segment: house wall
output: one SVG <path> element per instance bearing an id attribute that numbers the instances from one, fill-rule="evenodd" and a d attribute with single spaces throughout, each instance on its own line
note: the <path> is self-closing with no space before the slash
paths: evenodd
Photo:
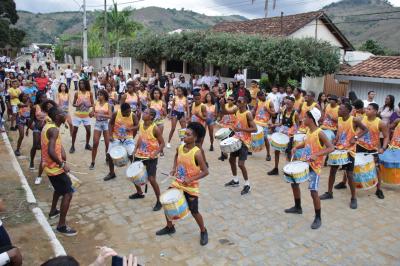
<path id="1" fill-rule="evenodd" d="M 324 77 L 303 77 L 302 80 L 301 84 L 301 88 L 304 90 L 311 90 L 315 92 L 316 96 L 317 97 L 320 92 L 323 92 L 324 88 Z"/>
<path id="2" fill-rule="evenodd" d="M 357 97 L 363 100 L 367 99 L 367 93 L 372 90 L 376 92 L 375 102 L 376 102 L 381 106 L 383 105 L 385 100 L 386 96 L 390 94 L 394 96 L 396 102 L 396 107 L 400 99 L 400 84 L 379 83 L 359 81 L 349 81 L 349 91 L 353 91 L 356 93 Z"/>

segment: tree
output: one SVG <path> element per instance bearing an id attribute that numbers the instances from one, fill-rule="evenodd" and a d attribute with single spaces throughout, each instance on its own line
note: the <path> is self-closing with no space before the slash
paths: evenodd
<path id="1" fill-rule="evenodd" d="M 385 48 L 378 42 L 374 40 L 370 39 L 369 39 L 362 44 L 359 49 L 362 51 L 366 51 L 371 53 L 375 55 L 385 55 L 387 54 Z"/>
<path id="2" fill-rule="evenodd" d="M 15 2 L 12 0 L 2 0 L 0 6 L 0 47 L 4 47 L 7 45 L 14 47 L 22 47 L 22 41 L 25 35 L 24 31 L 23 31 L 12 26 L 15 25 L 19 18 L 17 14 Z"/>

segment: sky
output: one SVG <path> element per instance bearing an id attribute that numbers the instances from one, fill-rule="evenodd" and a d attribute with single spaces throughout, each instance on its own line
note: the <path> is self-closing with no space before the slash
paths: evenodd
<path id="1" fill-rule="evenodd" d="M 252 0 L 167 0 L 163 1 L 157 0 L 115 0 L 121 8 L 128 7 L 138 8 L 152 6 L 167 8 L 185 9 L 208 15 L 241 15 L 250 18 L 264 17 L 264 0 L 254 0 L 254 5 L 251 4 Z M 83 0 L 15 0 L 18 10 L 24 10 L 36 13 L 40 12 L 43 13 L 58 11 L 74 11 L 79 10 L 79 6 L 83 4 Z M 328 4 L 339 0 L 276 0 L 276 7 L 273 11 L 272 6 L 273 0 L 269 0 L 269 6 L 268 17 L 279 15 L 281 11 L 285 14 L 292 14 L 317 10 Z M 86 0 L 87 10 L 104 9 L 104 0 Z M 388 0 L 395 6 L 400 6 L 400 0 Z M 107 5 L 111 5 L 113 0 L 107 0 Z"/>

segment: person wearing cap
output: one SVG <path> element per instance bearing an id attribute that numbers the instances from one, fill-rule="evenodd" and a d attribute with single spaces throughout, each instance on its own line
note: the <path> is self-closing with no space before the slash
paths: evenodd
<path id="1" fill-rule="evenodd" d="M 357 209 L 357 204 L 356 193 L 353 178 L 356 147 L 356 144 L 361 137 L 368 132 L 368 128 L 363 124 L 360 118 L 356 118 L 350 115 L 352 110 L 352 105 L 348 102 L 344 102 L 340 105 L 339 110 L 338 129 L 336 137 L 333 143 L 338 150 L 343 150 L 348 152 L 348 156 L 350 163 L 342 166 L 342 169 L 346 171 L 349 186 L 351 191 L 350 209 Z M 335 165 L 331 165 L 330 170 L 328 187 L 328 191 L 319 197 L 323 200 L 333 199 L 333 193 L 332 191 L 335 180 L 336 174 L 339 166 Z"/>
<path id="2" fill-rule="evenodd" d="M 304 141 L 293 148 L 292 152 L 295 153 L 297 149 L 303 149 L 302 158 L 300 159 L 309 162 L 309 188 L 313 201 L 315 213 L 315 218 L 311 226 L 312 229 L 318 229 L 321 225 L 321 206 L 318 194 L 320 175 L 324 160 L 324 156 L 335 150 L 332 144 L 328 139 L 323 130 L 319 128 L 319 121 L 321 117 L 321 113 L 319 109 L 313 108 L 305 114 L 305 117 L 303 121 L 304 125 L 309 129 L 306 134 Z M 293 208 L 285 209 L 285 213 L 302 214 L 301 199 L 301 193 L 298 183 L 291 183 L 295 204 Z"/>
<path id="3" fill-rule="evenodd" d="M 336 134 L 337 129 L 338 115 L 339 106 L 338 103 L 338 99 L 336 95 L 332 95 L 328 97 L 329 103 L 326 107 L 324 111 L 324 116 L 323 121 L 321 127 L 322 129 L 331 130 Z"/>

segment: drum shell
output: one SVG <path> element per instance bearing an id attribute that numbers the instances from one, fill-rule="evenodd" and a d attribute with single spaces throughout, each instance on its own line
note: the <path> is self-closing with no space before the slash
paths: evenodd
<path id="1" fill-rule="evenodd" d="M 257 125 L 257 132 L 251 134 L 252 141 L 251 146 L 251 151 L 254 152 L 259 152 L 263 150 L 265 146 L 264 133 L 264 131 L 262 127 Z"/>
<path id="2" fill-rule="evenodd" d="M 215 134 L 215 138 L 219 140 L 223 140 L 227 138 L 232 137 L 234 133 L 231 129 L 227 128 L 222 128 L 218 130 Z"/>
<path id="3" fill-rule="evenodd" d="M 128 163 L 128 155 L 124 147 L 122 146 L 115 146 L 117 147 L 113 147 L 110 152 L 110 156 L 113 161 L 114 165 L 117 167 L 123 167 L 127 165 Z M 117 157 L 114 156 L 113 151 L 115 149 L 119 149 L 121 150 L 121 154 Z"/>
<path id="4" fill-rule="evenodd" d="M 340 166 L 345 165 L 350 163 L 349 157 L 348 157 L 349 155 L 347 151 L 339 152 L 338 151 L 340 150 L 335 150 L 335 151 L 329 154 L 327 164 L 329 165 L 336 166 Z"/>
<path id="5" fill-rule="evenodd" d="M 227 138 L 220 143 L 220 146 L 221 152 L 226 153 L 232 153 L 237 151 L 241 149 L 242 145 L 242 142 L 239 140 L 235 138 Z"/>
<path id="6" fill-rule="evenodd" d="M 384 184 L 400 186 L 400 168 L 387 168 L 383 165 L 381 163 L 380 167 L 380 171 L 379 173 Z"/>
<path id="7" fill-rule="evenodd" d="M 372 156 L 373 155 L 356 154 L 354 170 L 354 184 L 357 189 L 361 189 L 365 190 L 370 189 L 376 186 L 378 182 L 377 174 L 374 160 Z M 363 156 L 368 156 L 373 159 L 365 162 L 361 161 L 362 157 Z"/>
<path id="8" fill-rule="evenodd" d="M 307 163 L 298 161 L 294 161 L 294 162 L 289 163 L 283 168 L 284 173 L 283 177 L 286 182 L 291 183 L 301 183 L 305 182 L 309 180 L 309 166 Z M 288 171 L 288 168 L 292 165 L 291 172 Z"/>
<path id="9" fill-rule="evenodd" d="M 72 185 L 71 185 L 74 191 L 75 191 L 80 187 L 82 183 L 77 177 L 70 173 L 67 173 L 67 174 L 71 181 Z"/>
<path id="10" fill-rule="evenodd" d="M 289 143 L 290 140 L 288 136 L 282 133 L 276 133 L 272 134 L 270 143 L 273 149 L 283 152 L 285 152 Z"/>
<path id="11" fill-rule="evenodd" d="M 134 174 L 130 173 L 130 168 L 127 169 L 126 174 L 127 176 L 135 185 L 140 186 L 146 185 L 148 181 L 148 176 L 146 168 L 143 164 L 144 163 L 141 163 L 139 172 L 138 172 Z M 134 163 L 132 165 L 136 163 L 134 161 Z"/>
<path id="12" fill-rule="evenodd" d="M 177 201 L 171 202 L 166 202 L 164 199 L 168 193 L 173 193 L 178 189 L 170 189 L 163 193 L 160 197 L 160 201 L 163 207 L 165 215 L 169 221 L 175 221 L 180 220 L 184 218 L 189 214 L 189 210 L 187 202 L 185 197 L 182 191 L 179 191 L 180 195 Z"/>

